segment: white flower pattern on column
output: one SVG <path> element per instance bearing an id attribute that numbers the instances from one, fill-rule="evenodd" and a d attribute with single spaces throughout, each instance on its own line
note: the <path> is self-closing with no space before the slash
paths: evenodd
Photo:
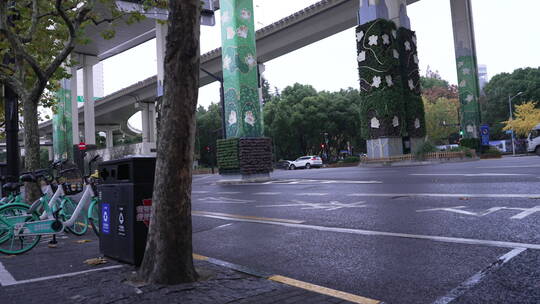
<path id="1" fill-rule="evenodd" d="M 409 79 L 408 81 L 408 85 L 410 89 L 410 90 L 414 90 L 415 87 L 414 82 L 412 79 Z"/>
<path id="2" fill-rule="evenodd" d="M 385 35 L 382 35 L 383 44 L 387 45 L 390 44 L 390 39 L 388 38 L 390 38 L 387 34 L 383 34 Z"/>
<path id="3" fill-rule="evenodd" d="M 393 82 L 392 77 L 391 75 L 387 75 L 386 78 L 387 85 L 390 87 L 393 86 Z"/>
<path id="4" fill-rule="evenodd" d="M 365 61 L 366 57 L 366 53 L 367 52 L 363 51 L 359 53 L 357 59 L 358 62 L 362 62 Z"/>
<path id="5" fill-rule="evenodd" d="M 247 26 L 243 25 L 239 27 L 236 32 L 237 32 L 237 35 L 242 38 L 247 38 L 248 33 L 248 29 Z"/>
<path id="6" fill-rule="evenodd" d="M 371 46 L 379 44 L 378 43 L 378 36 L 376 35 L 372 35 L 367 39 L 369 39 L 369 43 L 367 43 Z"/>
<path id="7" fill-rule="evenodd" d="M 466 80 L 462 80 L 459 84 L 459 87 L 466 87 L 467 83 L 467 81 Z"/>
<path id="8" fill-rule="evenodd" d="M 379 88 L 379 87 L 381 83 L 381 77 L 379 76 L 375 76 L 374 75 L 373 80 L 372 86 L 378 88 Z"/>
<path id="9" fill-rule="evenodd" d="M 364 35 L 364 33 L 365 32 L 361 31 L 357 33 L 356 34 L 356 39 L 358 43 L 363 37 Z"/>
<path id="10" fill-rule="evenodd" d="M 373 117 L 370 122 L 371 129 L 372 128 L 377 128 L 377 130 L 380 126 L 380 123 L 378 119 L 375 117 Z"/>
<path id="11" fill-rule="evenodd" d="M 465 63 L 461 61 L 459 62 L 458 63 L 458 68 L 461 68 L 464 64 Z"/>
<path id="12" fill-rule="evenodd" d="M 474 99 L 474 98 L 472 94 L 469 94 L 466 99 L 467 102 L 469 103 L 473 101 Z"/>
<path id="13" fill-rule="evenodd" d="M 398 127 L 399 125 L 399 118 L 396 116 L 394 116 L 392 122 L 393 127 Z"/>
<path id="14" fill-rule="evenodd" d="M 404 46 L 405 46 L 405 50 L 408 51 L 412 50 L 411 49 L 411 46 L 409 41 L 405 41 Z"/>
<path id="15" fill-rule="evenodd" d="M 231 18 L 228 11 L 225 11 L 222 16 L 221 19 L 222 24 L 228 23 L 231 19 Z"/>
<path id="16" fill-rule="evenodd" d="M 223 66 L 225 70 L 229 70 L 230 68 L 230 64 L 231 66 L 232 60 L 231 58 L 228 54 L 223 60 Z"/>
<path id="17" fill-rule="evenodd" d="M 463 75 L 470 75 L 471 70 L 468 68 L 463 68 L 462 71 Z"/>
<path id="18" fill-rule="evenodd" d="M 247 111 L 246 114 L 244 121 L 248 124 L 252 126 L 254 126 L 256 121 L 254 116 L 252 112 L 253 111 Z"/>
<path id="19" fill-rule="evenodd" d="M 415 128 L 418 129 L 420 128 L 420 122 L 419 118 L 416 118 L 414 124 Z"/>
<path id="20" fill-rule="evenodd" d="M 474 133 L 474 129 L 473 125 L 467 125 L 466 129 L 468 133 Z"/>
<path id="21" fill-rule="evenodd" d="M 392 30 L 392 35 L 394 38 L 395 40 L 397 38 L 397 34 L 396 30 Z"/>
<path id="22" fill-rule="evenodd" d="M 241 18 L 245 20 L 246 20 L 250 19 L 251 15 L 251 12 L 246 9 L 242 9 L 241 14 Z"/>
<path id="23" fill-rule="evenodd" d="M 233 39 L 236 33 L 235 32 L 233 28 L 231 27 L 227 27 L 227 39 Z"/>
<path id="24" fill-rule="evenodd" d="M 394 58 L 399 59 L 399 52 L 395 49 L 394 48 L 393 53 Z"/>
<path id="25" fill-rule="evenodd" d="M 229 115 L 228 121 L 229 125 L 232 125 L 236 123 L 237 121 L 237 115 L 236 111 L 231 111 Z"/>
<path id="26" fill-rule="evenodd" d="M 252 54 L 248 54 L 245 58 L 245 63 L 251 68 L 252 68 L 257 65 L 257 61 L 256 60 Z"/>

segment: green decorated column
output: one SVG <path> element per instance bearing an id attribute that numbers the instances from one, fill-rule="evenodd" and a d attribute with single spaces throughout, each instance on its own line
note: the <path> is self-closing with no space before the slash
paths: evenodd
<path id="1" fill-rule="evenodd" d="M 226 137 L 261 137 L 263 131 L 261 115 L 261 107 L 259 99 L 255 32 L 252 0 L 220 0 L 220 6 L 221 14 L 223 75 L 224 81 Z"/>
<path id="2" fill-rule="evenodd" d="M 220 0 L 222 43 L 222 65 L 224 84 L 225 124 L 226 138 L 217 142 L 217 157 L 220 174 L 240 174 L 243 179 L 249 179 L 262 177 L 266 178 L 272 170 L 272 160 L 271 139 L 262 137 L 263 131 L 262 110 L 259 96 L 255 29 L 254 24 L 253 0 Z"/>
<path id="3" fill-rule="evenodd" d="M 414 153 L 424 141 L 426 135 L 425 122 L 425 112 L 421 92 L 419 68 L 419 62 L 417 50 L 417 39 L 414 31 L 401 26 L 398 30 L 398 43 L 400 56 L 401 72 L 403 83 L 403 99 L 405 106 L 405 111 L 406 135 L 409 140 L 410 146 L 410 152 Z"/>
<path id="4" fill-rule="evenodd" d="M 479 138 L 480 119 L 479 88 L 477 63 L 473 22 L 471 5 L 469 0 L 451 0 L 452 21 L 454 37 L 454 43 L 456 59 L 458 84 L 460 107 L 460 123 L 464 138 Z"/>
<path id="5" fill-rule="evenodd" d="M 53 116 L 53 144 L 54 158 L 55 160 L 62 159 L 66 159 L 73 160 L 73 145 L 72 122 L 72 101 L 70 87 L 70 79 L 62 79 L 60 88 L 56 93 L 57 102 Z"/>
<path id="6" fill-rule="evenodd" d="M 381 158 L 403 154 L 402 137 L 406 131 L 406 113 L 403 95 L 403 83 L 400 67 L 400 57 L 396 24 L 392 21 L 379 18 L 356 27 L 357 55 L 361 96 L 360 115 L 362 126 L 361 130 L 363 137 L 367 139 L 367 150 L 369 158 Z"/>

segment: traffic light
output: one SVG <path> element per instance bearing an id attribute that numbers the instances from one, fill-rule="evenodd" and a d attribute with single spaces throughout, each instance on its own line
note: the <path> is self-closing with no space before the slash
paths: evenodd
<path id="1" fill-rule="evenodd" d="M 210 152 L 210 146 L 206 146 L 205 148 L 207 152 Z"/>
<path id="2" fill-rule="evenodd" d="M 460 130 L 459 135 L 462 137 L 464 134 L 463 130 Z"/>
<path id="3" fill-rule="evenodd" d="M 321 149 L 324 149 L 325 145 L 326 144 L 321 144 Z"/>

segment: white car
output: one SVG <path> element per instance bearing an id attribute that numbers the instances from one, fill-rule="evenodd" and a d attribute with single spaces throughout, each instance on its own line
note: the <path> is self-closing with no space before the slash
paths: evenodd
<path id="1" fill-rule="evenodd" d="M 527 142 L 528 148 L 528 152 L 535 153 L 539 156 L 540 156 L 540 124 L 537 124 L 531 131 L 528 136 Z"/>
<path id="2" fill-rule="evenodd" d="M 321 157 L 317 156 L 303 156 L 293 161 L 290 161 L 289 170 L 293 170 L 297 168 L 304 168 L 309 169 L 313 167 L 322 167 L 323 163 Z"/>

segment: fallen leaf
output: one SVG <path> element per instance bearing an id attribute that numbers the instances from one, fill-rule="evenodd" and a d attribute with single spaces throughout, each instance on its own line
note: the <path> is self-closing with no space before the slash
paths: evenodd
<path id="1" fill-rule="evenodd" d="M 97 257 L 99 258 L 94 258 L 85 260 L 84 263 L 88 265 L 98 265 L 107 263 L 107 261 L 106 259 L 102 257 Z"/>
<path id="2" fill-rule="evenodd" d="M 91 242 L 91 240 L 83 239 L 81 240 L 77 240 L 76 243 L 82 244 Z"/>
<path id="3" fill-rule="evenodd" d="M 51 248 L 57 248 L 57 245 L 55 244 L 48 244 L 48 247 Z"/>

